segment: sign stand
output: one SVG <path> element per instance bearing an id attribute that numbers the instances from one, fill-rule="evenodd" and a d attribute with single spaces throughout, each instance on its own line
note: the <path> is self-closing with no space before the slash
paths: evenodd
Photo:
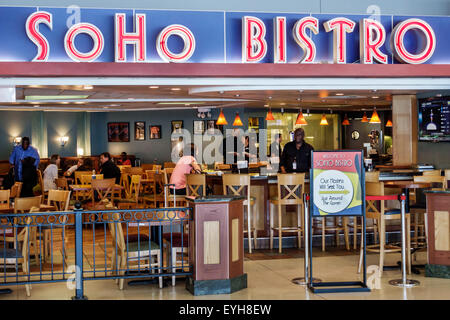
<path id="1" fill-rule="evenodd" d="M 362 151 L 312 151 L 311 159 L 312 163 L 310 173 L 310 184 L 311 196 L 309 222 L 309 257 L 308 257 L 310 269 L 308 288 L 314 293 L 351 292 L 371 292 L 367 285 L 366 262 L 366 228 L 365 205 L 365 177 L 363 168 Z M 313 217 L 325 217 L 327 216 L 335 217 L 338 216 L 362 216 L 363 262 L 363 281 L 325 282 L 316 283 L 312 281 L 313 277 L 312 250 L 312 221 Z M 355 200 L 360 204 L 354 206 Z M 319 194 L 321 198 L 314 201 L 315 197 L 319 198 Z M 323 200 L 323 205 L 319 205 L 321 200 Z M 356 184 L 356 192 L 354 189 L 354 184 Z"/>
<path id="2" fill-rule="evenodd" d="M 310 239 L 309 234 L 310 236 L 309 221 L 309 194 L 304 193 L 303 197 L 304 209 L 305 214 L 304 215 L 303 227 L 304 229 L 304 249 L 305 247 L 304 256 L 304 277 L 295 278 L 290 281 L 295 284 L 302 285 L 308 285 L 309 281 L 309 251 L 310 247 L 309 245 Z M 313 278 L 311 282 L 321 282 L 322 280 L 317 278 Z"/>

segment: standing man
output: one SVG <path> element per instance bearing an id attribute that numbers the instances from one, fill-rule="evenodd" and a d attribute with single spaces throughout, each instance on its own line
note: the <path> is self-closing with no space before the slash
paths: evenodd
<path id="1" fill-rule="evenodd" d="M 303 128 L 299 128 L 294 131 L 294 141 L 288 142 L 284 147 L 281 158 L 281 173 L 302 172 L 309 172 L 311 161 L 311 153 L 314 149 L 312 146 L 304 141 L 304 136 L 305 134 Z"/>
<path id="2" fill-rule="evenodd" d="M 40 162 L 40 158 L 38 150 L 30 145 L 30 141 L 29 137 L 23 137 L 21 141 L 21 145 L 14 147 L 13 151 L 9 159 L 9 161 L 15 172 L 15 181 L 23 181 L 22 172 L 22 168 L 23 160 L 28 157 L 31 157 L 35 159 L 34 164 L 35 168 L 37 168 Z"/>
<path id="3" fill-rule="evenodd" d="M 100 155 L 101 168 L 100 173 L 103 174 L 104 179 L 106 179 L 115 178 L 116 184 L 119 184 L 120 182 L 121 173 L 119 168 L 112 162 L 110 154 L 107 152 L 105 152 Z"/>

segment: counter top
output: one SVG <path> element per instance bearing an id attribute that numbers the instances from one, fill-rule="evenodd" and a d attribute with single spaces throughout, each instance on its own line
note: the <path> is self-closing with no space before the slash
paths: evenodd
<path id="1" fill-rule="evenodd" d="M 450 189 L 446 189 L 444 190 L 427 190 L 423 192 L 425 193 L 441 194 L 450 194 Z"/>
<path id="2" fill-rule="evenodd" d="M 203 197 L 197 197 L 187 196 L 185 197 L 188 201 L 196 203 L 207 202 L 229 202 L 237 200 L 245 200 L 245 197 L 243 196 L 214 195 L 209 195 L 211 196 Z"/>

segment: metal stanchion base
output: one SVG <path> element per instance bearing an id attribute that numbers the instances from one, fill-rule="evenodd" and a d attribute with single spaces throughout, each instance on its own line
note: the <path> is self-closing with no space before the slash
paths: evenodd
<path id="1" fill-rule="evenodd" d="M 0 289 L 0 294 L 11 294 L 12 292 L 12 290 L 8 288 L 4 289 Z"/>
<path id="2" fill-rule="evenodd" d="M 407 287 L 405 288 L 414 287 L 421 284 L 420 283 L 420 282 L 416 280 L 406 279 L 405 283 L 403 283 L 403 279 L 396 279 L 394 280 L 390 280 L 389 283 L 391 285 L 401 287 Z"/>
<path id="3" fill-rule="evenodd" d="M 87 296 L 83 296 L 80 298 L 76 297 L 78 296 L 74 296 L 70 298 L 73 300 L 88 300 Z"/>
<path id="4" fill-rule="evenodd" d="M 300 278 L 295 278 L 290 281 L 293 283 L 299 285 L 306 285 L 310 282 L 306 282 L 304 277 L 298 277 Z M 317 278 L 313 278 L 312 281 L 314 283 L 319 283 L 323 280 Z"/>

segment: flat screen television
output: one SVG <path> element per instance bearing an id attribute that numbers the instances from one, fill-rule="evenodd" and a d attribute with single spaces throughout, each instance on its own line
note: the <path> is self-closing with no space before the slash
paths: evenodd
<path id="1" fill-rule="evenodd" d="M 419 141 L 450 141 L 450 96 L 445 96 L 441 97 L 436 97 L 421 99 L 419 101 L 419 111 L 418 115 L 419 125 Z"/>

